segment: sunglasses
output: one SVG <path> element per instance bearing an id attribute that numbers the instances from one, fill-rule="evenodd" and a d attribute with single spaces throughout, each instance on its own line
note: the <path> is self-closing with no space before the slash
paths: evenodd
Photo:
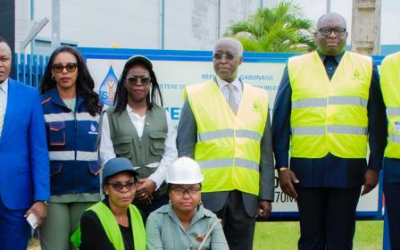
<path id="1" fill-rule="evenodd" d="M 150 84 L 151 80 L 152 79 L 148 76 L 144 75 L 140 76 L 134 76 L 127 78 L 126 77 L 126 82 L 130 85 L 137 86 L 139 82 L 140 81 L 142 85 L 146 86 L 146 85 Z"/>
<path id="2" fill-rule="evenodd" d="M 236 54 L 231 52 L 227 52 L 225 53 L 219 53 L 213 54 L 213 58 L 217 60 L 221 60 L 223 57 L 224 55 L 227 60 L 232 60 L 238 55 Z"/>
<path id="3" fill-rule="evenodd" d="M 124 187 L 129 191 L 131 191 L 131 190 L 136 188 L 136 182 L 132 181 L 130 182 L 126 182 L 128 183 L 123 184 L 119 182 L 111 183 L 106 183 L 109 185 L 116 191 L 120 192 L 122 191 Z"/>
<path id="4" fill-rule="evenodd" d="M 55 73 L 62 73 L 64 70 L 65 69 L 70 73 L 75 72 L 78 66 L 77 63 L 67 63 L 64 67 L 61 63 L 59 64 L 54 64 L 53 63 L 52 68 Z"/>
<path id="5" fill-rule="evenodd" d="M 201 191 L 201 188 L 195 188 L 197 187 L 190 188 L 184 189 L 186 188 L 175 187 L 177 188 L 172 188 L 172 190 L 175 194 L 179 196 L 183 196 L 186 192 L 187 193 L 190 195 L 194 195 Z"/>
<path id="6" fill-rule="evenodd" d="M 346 33 L 346 29 L 344 28 L 320 28 L 318 31 L 324 36 L 329 36 L 332 32 L 332 31 L 338 36 L 342 36 Z"/>

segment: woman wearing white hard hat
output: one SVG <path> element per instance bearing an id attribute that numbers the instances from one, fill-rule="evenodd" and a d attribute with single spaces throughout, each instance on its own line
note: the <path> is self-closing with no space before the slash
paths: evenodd
<path id="1" fill-rule="evenodd" d="M 147 236 L 147 250 L 156 249 L 173 250 L 182 249 L 195 250 L 200 249 L 225 250 L 229 250 L 220 221 L 214 213 L 204 208 L 201 202 L 201 184 L 203 177 L 198 163 L 191 159 L 186 157 L 182 157 L 175 161 L 172 166 L 168 168 L 166 178 L 168 185 L 170 204 L 163 206 L 149 215 L 146 226 Z"/>

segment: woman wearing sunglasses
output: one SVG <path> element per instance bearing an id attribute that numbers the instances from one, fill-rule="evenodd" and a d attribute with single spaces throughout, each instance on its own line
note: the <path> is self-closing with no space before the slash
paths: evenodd
<path id="1" fill-rule="evenodd" d="M 140 212 L 135 206 L 131 204 L 134 199 L 137 186 L 137 173 L 128 159 L 124 158 L 115 158 L 110 160 L 105 164 L 102 176 L 103 178 L 102 185 L 102 189 L 105 196 L 105 199 L 91 207 L 83 214 L 79 228 L 72 235 L 71 240 L 76 248 L 82 250 L 146 250 L 146 234 L 142 218 Z"/>
<path id="2" fill-rule="evenodd" d="M 148 218 L 146 227 L 147 233 L 147 249 L 152 250 L 152 249 L 175 250 L 179 249 L 202 250 L 208 249 L 217 250 L 229 250 L 220 221 L 214 213 L 204 208 L 201 202 L 201 184 L 203 177 L 198 163 L 191 159 L 186 157 L 177 159 L 167 171 L 166 180 L 168 185 L 170 204 L 165 205 L 152 213 Z"/>
<path id="3" fill-rule="evenodd" d="M 133 56 L 126 62 L 118 85 L 115 97 L 115 106 L 108 109 L 102 117 L 102 129 L 100 147 L 100 156 L 102 164 L 115 157 L 124 157 L 129 159 L 139 174 L 139 184 L 136 193 L 135 205 L 143 212 L 144 218 L 147 218 L 148 214 L 168 202 L 166 193 L 165 176 L 166 168 L 171 165 L 177 157 L 175 142 L 176 135 L 168 113 L 162 106 L 162 96 L 156 76 L 153 70 L 153 66 L 149 59 L 143 56 Z"/>
<path id="4" fill-rule="evenodd" d="M 51 201 L 48 205 L 48 215 L 40 230 L 41 249 L 52 250 L 56 249 L 65 250 L 70 249 L 69 237 L 77 225 L 82 214 L 86 209 L 100 200 L 100 182 L 98 174 L 101 168 L 98 164 L 97 145 L 99 114 L 101 110 L 98 94 L 93 91 L 94 83 L 79 51 L 69 46 L 63 46 L 53 51 L 46 68 L 40 88 L 42 96 L 42 106 L 45 120 L 50 160 Z"/>

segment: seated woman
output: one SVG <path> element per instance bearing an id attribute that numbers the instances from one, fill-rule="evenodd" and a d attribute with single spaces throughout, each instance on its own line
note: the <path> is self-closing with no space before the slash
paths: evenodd
<path id="1" fill-rule="evenodd" d="M 89 208 L 83 215 L 81 219 L 80 225 L 75 231 L 71 238 L 72 242 L 77 249 L 84 250 L 146 250 L 146 234 L 142 217 L 139 211 L 135 206 L 131 204 L 135 196 L 138 173 L 134 170 L 130 161 L 124 158 L 115 158 L 108 161 L 104 166 L 103 175 L 102 188 L 106 198 L 102 201 Z"/>
<path id="2" fill-rule="evenodd" d="M 204 208 L 201 202 L 201 183 L 203 179 L 198 163 L 191 159 L 186 157 L 182 157 L 175 161 L 172 166 L 167 169 L 166 180 L 168 184 L 168 188 L 170 203 L 151 213 L 147 220 L 146 228 L 147 232 L 147 249 L 152 250 L 156 249 L 171 250 L 189 249 L 192 250 L 202 249 L 223 250 L 229 250 L 220 221 L 212 212 Z"/>

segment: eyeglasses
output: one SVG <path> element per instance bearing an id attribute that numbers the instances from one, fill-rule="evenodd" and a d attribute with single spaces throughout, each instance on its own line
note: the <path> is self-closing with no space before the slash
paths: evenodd
<path id="1" fill-rule="evenodd" d="M 318 31 L 324 36 L 329 36 L 332 32 L 332 31 L 338 36 L 342 36 L 346 33 L 346 29 L 344 28 L 320 28 Z"/>
<path id="2" fill-rule="evenodd" d="M 64 66 L 61 64 L 54 64 L 52 65 L 52 69 L 53 69 L 55 73 L 62 73 L 64 69 L 64 68 L 70 73 L 75 72 L 78 66 L 77 63 L 68 63 Z"/>
<path id="3" fill-rule="evenodd" d="M 119 182 L 111 183 L 106 183 L 109 185 L 116 191 L 120 192 L 122 191 L 124 187 L 129 191 L 131 191 L 131 190 L 136 188 L 136 182 L 132 181 L 133 182 L 128 182 L 124 184 L 123 184 Z"/>
<path id="4" fill-rule="evenodd" d="M 238 55 L 236 54 L 231 52 L 228 52 L 224 53 L 217 53 L 213 54 L 213 58 L 217 60 L 221 60 L 225 54 L 225 58 L 228 60 L 232 60 Z"/>
<path id="5" fill-rule="evenodd" d="M 139 79 L 141 83 L 141 84 L 145 86 L 149 84 L 150 84 L 151 80 L 152 79 L 148 76 L 144 75 L 140 76 L 135 76 L 127 78 L 126 79 L 127 83 L 130 85 L 134 85 L 134 86 L 138 85 Z"/>
<path id="6" fill-rule="evenodd" d="M 177 188 L 172 188 L 172 190 L 175 194 L 179 196 L 183 196 L 186 192 L 187 193 L 190 195 L 194 195 L 201 191 L 201 188 L 195 188 L 197 187 L 190 188 L 184 189 L 186 188 L 175 187 Z"/>

